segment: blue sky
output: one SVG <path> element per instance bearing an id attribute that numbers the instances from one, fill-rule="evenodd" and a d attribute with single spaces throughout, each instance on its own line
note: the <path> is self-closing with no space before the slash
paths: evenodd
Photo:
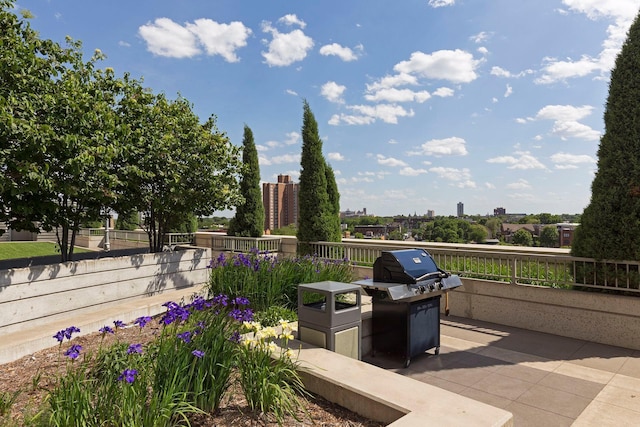
<path id="1" fill-rule="evenodd" d="M 252 129 L 259 152 L 262 181 L 274 183 L 278 174 L 290 174 L 296 182 L 300 171 L 302 100 L 306 98 L 317 120 L 325 157 L 335 170 L 341 197 L 341 209 L 362 210 L 375 215 L 418 214 L 455 215 L 457 202 L 464 202 L 465 214 L 486 214 L 501 206 L 511 213 L 581 213 L 589 201 L 608 90 L 609 74 L 630 25 L 640 8 L 640 0 L 419 0 L 382 1 L 378 0 L 271 1 L 223 0 L 150 0 L 89 2 L 85 0 L 21 0 L 16 7 L 29 9 L 35 16 L 31 24 L 43 36 L 64 44 L 65 35 L 82 41 L 87 58 L 98 48 L 108 57 L 102 65 L 144 80 L 145 85 L 174 99 L 180 94 L 189 100 L 202 120 L 216 114 L 219 129 L 227 133 L 233 143 L 241 146 L 244 123 Z"/>

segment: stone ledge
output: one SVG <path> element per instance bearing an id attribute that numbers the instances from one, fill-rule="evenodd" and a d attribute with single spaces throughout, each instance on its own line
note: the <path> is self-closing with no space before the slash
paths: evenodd
<path id="1" fill-rule="evenodd" d="M 394 427 L 424 426 L 426 419 L 441 426 L 513 426 L 513 415 L 509 412 L 439 388 L 330 351 L 297 341 L 292 341 L 289 346 L 293 349 L 299 349 L 300 372 L 305 386 L 308 390 L 348 409 L 374 420 L 386 423 Z"/>

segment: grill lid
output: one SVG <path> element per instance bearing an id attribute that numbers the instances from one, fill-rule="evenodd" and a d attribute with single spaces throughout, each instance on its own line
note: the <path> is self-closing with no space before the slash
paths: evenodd
<path id="1" fill-rule="evenodd" d="M 438 268 L 435 262 L 429 253 L 423 249 L 402 249 L 404 250 L 382 251 L 381 256 L 374 261 L 373 272 L 373 281 L 378 282 L 413 284 L 426 280 L 440 277 L 447 274 Z"/>

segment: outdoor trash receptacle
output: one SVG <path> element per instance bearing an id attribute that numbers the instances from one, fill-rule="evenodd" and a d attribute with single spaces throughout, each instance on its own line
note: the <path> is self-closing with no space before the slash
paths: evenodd
<path id="1" fill-rule="evenodd" d="M 359 360 L 361 356 L 361 287 L 353 284 L 329 281 L 298 285 L 298 339 L 304 342 Z"/>

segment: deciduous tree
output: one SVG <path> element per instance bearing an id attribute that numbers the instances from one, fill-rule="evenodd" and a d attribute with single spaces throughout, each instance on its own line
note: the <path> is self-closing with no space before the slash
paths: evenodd
<path id="1" fill-rule="evenodd" d="M 545 247 L 557 247 L 559 243 L 559 233 L 557 227 L 553 225 L 548 225 L 543 227 L 540 234 L 540 246 Z"/>
<path id="2" fill-rule="evenodd" d="M 150 250 L 154 252 L 161 251 L 165 242 L 165 236 L 171 229 L 179 227 L 190 215 L 205 216 L 232 206 L 239 201 L 238 178 L 240 167 L 239 151 L 229 141 L 225 134 L 217 130 L 213 115 L 203 125 L 187 100 L 181 97 L 171 102 L 163 94 L 155 95 L 134 81 L 127 85 L 128 92 L 121 103 L 122 137 L 126 144 L 126 153 L 120 173 L 124 187 L 119 190 L 128 197 L 119 199 L 116 211 L 126 213 L 134 210 L 143 212 L 145 219 L 144 225 L 149 237 Z"/>

